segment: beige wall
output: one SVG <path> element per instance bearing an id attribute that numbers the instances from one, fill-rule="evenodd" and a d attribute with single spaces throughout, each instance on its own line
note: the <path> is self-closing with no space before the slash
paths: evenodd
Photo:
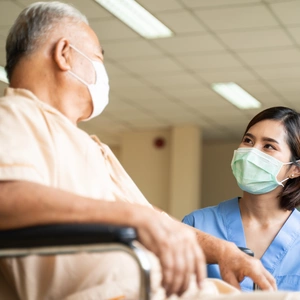
<path id="1" fill-rule="evenodd" d="M 218 204 L 220 202 L 232 198 L 236 196 L 241 196 L 241 192 L 239 188 L 236 183 L 235 179 L 232 173 L 230 164 L 233 155 L 233 151 L 238 147 L 240 141 L 235 141 L 237 142 L 225 143 L 218 142 L 212 143 L 204 143 L 203 147 L 202 178 L 202 207 L 204 207 Z"/>
<path id="2" fill-rule="evenodd" d="M 123 135 L 121 146 L 111 148 L 126 170 L 149 201 L 154 205 L 170 213 L 170 201 L 172 189 L 170 185 L 171 171 L 176 172 L 171 165 L 172 161 L 171 156 L 173 150 L 171 150 L 172 136 L 172 130 L 165 130 L 161 131 L 151 131 L 145 132 L 127 133 Z M 241 195 L 241 193 L 232 174 L 230 165 L 234 149 L 238 147 L 239 141 L 227 143 L 221 142 L 200 143 L 199 150 L 200 159 L 194 163 L 199 165 L 199 173 L 201 173 L 201 182 L 199 186 L 201 193 L 201 197 L 199 197 L 197 208 L 215 205 L 224 200 Z M 163 137 L 167 143 L 164 148 L 158 149 L 154 147 L 153 142 L 156 137 Z M 175 217 L 180 219 L 187 213 L 183 204 L 182 214 Z M 190 178 L 185 178 L 186 182 L 191 182 Z M 188 161 L 192 157 L 185 155 Z M 184 205 L 184 196 L 182 202 Z"/>
<path id="3" fill-rule="evenodd" d="M 168 212 L 169 188 L 169 178 L 170 156 L 170 131 L 166 130 L 161 130 L 159 131 L 149 131 L 125 133 L 122 138 L 120 153 L 120 161 L 125 169 L 132 178 L 148 200 L 152 204 Z M 162 148 L 156 148 L 153 143 L 155 138 L 160 137 L 165 138 L 165 146 Z"/>
<path id="4" fill-rule="evenodd" d="M 201 200 L 201 164 L 202 132 L 198 125 L 184 125 L 171 128 L 171 156 L 169 178 L 170 176 L 170 191 L 169 208 L 168 212 L 173 216 L 181 220 L 185 215 L 199 207 Z"/>
<path id="5" fill-rule="evenodd" d="M 120 146 L 110 146 L 110 148 L 119 161 L 122 163 L 120 159 L 121 151 L 121 150 Z"/>

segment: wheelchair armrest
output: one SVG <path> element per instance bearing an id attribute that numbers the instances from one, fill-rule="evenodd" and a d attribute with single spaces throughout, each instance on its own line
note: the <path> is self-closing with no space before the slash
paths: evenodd
<path id="1" fill-rule="evenodd" d="M 56 246 L 90 244 L 109 243 L 120 243 L 130 245 L 133 241 L 137 239 L 137 234 L 135 229 L 131 227 L 100 224 L 81 224 L 77 223 L 75 224 L 63 224 L 45 225 L 28 227 L 10 230 L 0 230 L 0 249 L 17 248 L 23 248 Z"/>

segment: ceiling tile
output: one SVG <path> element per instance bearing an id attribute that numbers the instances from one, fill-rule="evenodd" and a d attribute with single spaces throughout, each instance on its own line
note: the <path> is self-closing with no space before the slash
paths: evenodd
<path id="1" fill-rule="evenodd" d="M 249 119 L 246 115 L 245 112 L 238 109 L 233 109 L 225 111 L 222 110 L 224 109 L 215 109 L 215 111 L 210 113 L 204 112 L 204 115 L 214 121 L 218 124 L 226 124 L 228 128 L 231 125 L 238 125 L 242 127 L 242 131 L 244 131 L 247 125 L 250 120 Z"/>
<path id="2" fill-rule="evenodd" d="M 180 100 L 185 101 L 189 98 L 193 98 L 197 99 L 206 98 L 210 96 L 215 96 L 215 92 L 209 88 L 201 86 L 196 85 L 193 87 L 189 87 L 188 89 L 180 88 L 181 87 L 169 89 L 165 89 L 165 92 L 175 98 Z"/>
<path id="3" fill-rule="evenodd" d="M 126 75 L 126 72 L 125 72 L 115 64 L 110 62 L 106 60 L 104 62 L 105 67 L 109 77 L 112 76 Z"/>
<path id="4" fill-rule="evenodd" d="M 1 24 L 0 31 L 0 38 L 6 40 L 8 34 L 10 29 L 10 26 L 2 26 Z"/>
<path id="5" fill-rule="evenodd" d="M 199 81 L 193 76 L 190 74 L 186 72 L 182 72 L 178 73 L 162 75 L 158 74 L 156 75 L 152 75 L 144 76 L 144 79 L 152 85 L 154 86 L 161 87 L 183 86 L 182 87 L 198 84 L 200 85 Z"/>
<path id="6" fill-rule="evenodd" d="M 102 43 L 102 47 L 104 48 L 105 53 L 105 57 L 106 57 L 118 60 L 126 58 L 145 57 L 149 56 L 160 55 L 161 51 L 151 45 L 148 41 L 144 40 L 140 39 L 142 40 L 129 41 L 115 42 L 106 42 Z"/>
<path id="7" fill-rule="evenodd" d="M 158 39 L 153 41 L 154 43 L 167 52 L 171 54 L 187 53 L 198 52 L 219 51 L 225 49 L 213 36 L 206 34 L 199 34 L 201 35 L 187 36 L 177 36 L 166 39 Z"/>
<path id="8" fill-rule="evenodd" d="M 146 86 L 142 86 L 144 87 L 120 87 L 114 91 L 115 94 L 123 99 L 129 99 L 127 100 L 133 101 L 137 100 L 137 102 L 139 102 L 143 100 L 150 100 L 154 98 L 158 98 L 163 97 L 158 92 L 151 88 Z"/>
<path id="9" fill-rule="evenodd" d="M 286 1 L 275 3 L 271 3 L 270 6 L 272 10 L 277 16 L 280 19 L 283 24 L 288 25 L 300 24 L 299 11 L 300 13 L 300 2 L 299 0 L 297 1 Z"/>
<path id="10" fill-rule="evenodd" d="M 285 106 L 287 106 L 296 109 L 299 113 L 300 111 L 300 107 L 299 94 L 299 90 L 291 92 L 284 92 L 284 97 L 288 102 L 289 104 Z"/>
<path id="11" fill-rule="evenodd" d="M 299 94 L 300 89 L 299 82 L 298 80 L 294 80 L 292 81 L 288 80 L 282 81 L 284 80 L 277 80 L 273 79 L 275 80 L 268 80 L 269 84 L 273 86 L 273 88 L 284 95 L 285 92 L 298 92 Z"/>
<path id="12" fill-rule="evenodd" d="M 110 100 L 109 103 L 104 111 L 110 114 L 111 113 L 118 114 L 125 113 L 131 110 L 136 108 L 131 104 L 127 102 L 122 99 L 121 100 L 113 99 L 110 96 Z"/>
<path id="13" fill-rule="evenodd" d="M 207 31 L 205 29 L 195 17 L 190 12 L 181 10 L 182 11 L 174 11 L 165 13 L 161 13 L 157 14 L 157 17 L 176 34 L 189 33 L 199 32 L 203 32 Z M 177 21 L 180 20 L 180 22 Z"/>
<path id="14" fill-rule="evenodd" d="M 4 51 L 0 51 L 0 65 L 4 67 L 6 64 L 6 55 Z"/>
<path id="15" fill-rule="evenodd" d="M 182 100 L 187 106 L 199 112 L 204 115 L 210 114 L 214 114 L 216 110 L 224 112 L 228 112 L 233 111 L 236 109 L 232 104 L 222 97 L 214 92 L 215 91 L 210 91 L 210 93 L 201 93 L 198 97 L 188 98 Z"/>
<path id="16" fill-rule="evenodd" d="M 1 2 L 0 3 L 0 14 L 1 26 L 11 26 L 21 11 L 22 9 L 17 5 L 11 1 L 3 1 Z"/>
<path id="17" fill-rule="evenodd" d="M 171 72 L 178 71 L 182 70 L 180 66 L 177 64 L 171 59 L 167 57 L 162 57 L 160 58 L 152 58 L 146 59 L 132 60 L 124 61 L 120 62 L 120 65 L 126 68 L 130 71 L 136 74 L 147 74 L 151 73 L 158 74 L 162 72 Z"/>
<path id="18" fill-rule="evenodd" d="M 167 111 L 176 111 L 180 109 L 182 109 L 178 101 L 173 101 L 167 98 L 163 99 L 157 99 L 155 98 L 150 101 L 143 101 L 139 103 L 141 107 L 148 111 L 149 113 L 156 114 L 159 110 L 161 113 L 161 111 L 165 113 Z"/>
<path id="19" fill-rule="evenodd" d="M 128 122 L 128 124 L 135 124 L 135 122 L 143 123 L 143 120 L 145 120 L 145 123 L 152 124 L 156 124 L 159 122 L 152 116 L 148 116 L 150 115 L 137 109 L 133 109 L 124 114 L 118 114 L 118 119 L 124 121 Z"/>
<path id="20" fill-rule="evenodd" d="M 232 7 L 210 10 L 195 10 L 195 12 L 201 20 L 205 22 L 211 29 L 217 31 L 228 30 L 243 29 L 247 29 L 279 25 L 272 15 L 264 6 L 260 5 L 261 6 L 255 5 L 257 6 Z"/>
<path id="21" fill-rule="evenodd" d="M 272 79 L 296 79 L 300 81 L 300 64 L 296 65 L 294 65 L 283 67 L 272 68 L 268 67 L 257 67 L 255 68 L 255 72 L 257 73 L 263 78 L 267 80 Z"/>
<path id="22" fill-rule="evenodd" d="M 237 32 L 223 33 L 218 35 L 224 43 L 225 42 L 230 48 L 235 50 L 252 49 L 273 47 L 288 46 L 292 46 L 293 44 L 292 40 L 291 40 L 283 29 L 278 28 L 276 29 L 270 29 L 250 31 Z"/>
<path id="23" fill-rule="evenodd" d="M 112 16 L 109 12 L 100 5 L 93 0 L 88 1 L 76 0 L 72 0 L 72 4 L 79 10 L 90 20 L 94 18 L 108 18 Z M 69 1 L 64 1 L 67 2 Z"/>
<path id="24" fill-rule="evenodd" d="M 181 0 L 184 4 L 191 8 L 206 8 L 222 6 L 236 5 L 251 4 L 256 3 L 260 3 L 260 0 L 200 0 L 202 1 L 196 0 Z"/>
<path id="25" fill-rule="evenodd" d="M 276 105 L 282 105 L 300 109 L 299 93 L 300 65 L 300 50 L 287 39 L 286 34 L 300 45 L 300 23 L 298 6 L 300 1 L 282 0 L 174 0 L 136 0 L 175 32 L 175 36 L 171 39 L 147 40 L 141 37 L 92 0 L 87 1 L 77 0 L 63 0 L 79 8 L 89 18 L 91 25 L 95 30 L 106 53 L 105 64 L 110 80 L 110 103 L 101 116 L 88 122 L 83 122 L 90 133 L 95 133 L 106 143 L 119 145 L 122 132 L 161 128 L 178 124 L 197 124 L 203 129 L 204 140 L 240 140 L 246 123 L 261 109 Z M 209 88 L 211 82 L 235 81 L 262 102 L 262 108 L 240 112 L 237 108 Z M 21 8 L 37 0 L 0 0 L 0 64 L 4 64 L 5 56 L 4 50 L 5 38 L 12 23 Z M 277 21 L 288 24 L 287 32 Z M 7 85 L 0 82 L 0 94 Z M 208 27 L 216 31 L 208 34 Z M 278 17 L 271 14 L 268 5 Z M 3 9 L 4 5 L 12 9 Z"/>
<path id="26" fill-rule="evenodd" d="M 139 80 L 133 77 L 126 75 L 128 76 L 113 76 L 111 77 L 109 82 L 110 86 L 110 88 L 114 90 L 114 89 L 130 87 L 146 87 L 146 85 Z"/>
<path id="27" fill-rule="evenodd" d="M 198 76 L 203 79 L 207 82 L 209 83 L 226 82 L 240 82 L 258 79 L 253 74 L 245 68 L 237 68 L 235 69 L 226 69 L 222 70 L 214 71 L 207 70 L 203 72 L 199 71 L 195 73 L 195 76 Z"/>
<path id="28" fill-rule="evenodd" d="M 154 113 L 156 114 L 156 115 L 164 120 L 171 122 L 171 124 L 178 124 L 191 123 L 196 122 L 197 118 L 198 118 L 195 112 L 192 112 L 188 110 L 186 110 L 182 107 L 178 106 L 178 109 L 174 110 L 175 109 L 168 109 L 164 110 L 162 109 Z"/>
<path id="29" fill-rule="evenodd" d="M 270 88 L 263 83 L 258 80 L 254 80 L 256 81 L 246 81 L 242 83 L 241 82 L 241 87 L 247 91 L 249 93 L 254 96 L 255 96 L 256 93 L 270 93 Z"/>
<path id="30" fill-rule="evenodd" d="M 300 27 L 293 27 L 295 28 L 289 27 L 288 30 L 292 36 L 298 44 L 299 46 L 300 44 Z"/>
<path id="31" fill-rule="evenodd" d="M 253 66 L 258 66 L 277 65 L 292 64 L 290 65 L 299 64 L 300 62 L 300 50 L 296 48 L 289 48 L 291 49 L 278 50 L 260 51 L 256 51 L 239 53 L 239 55 L 248 65 Z"/>
<path id="32" fill-rule="evenodd" d="M 288 105 L 288 101 L 287 103 L 284 98 L 279 95 L 281 94 L 276 94 L 273 92 L 263 92 L 259 91 L 257 92 L 256 92 L 252 95 L 254 96 L 261 102 L 262 106 L 259 110 L 261 111 L 262 110 L 267 107 L 276 106 L 283 106 Z"/>
<path id="33" fill-rule="evenodd" d="M 180 9 L 183 7 L 175 0 L 162 0 L 164 1 L 158 0 L 150 0 L 152 1 L 146 0 L 137 0 L 138 3 L 151 12 L 158 12 L 172 10 Z"/>
<path id="34" fill-rule="evenodd" d="M 139 38 L 139 35 L 132 30 L 127 26 L 116 18 L 112 18 L 112 19 L 105 20 L 107 19 L 101 20 L 91 20 L 90 25 L 97 35 L 100 41 L 100 43 L 104 41 L 118 40 L 122 40 L 130 38 Z"/>
<path id="35" fill-rule="evenodd" d="M 197 55 L 182 55 L 177 57 L 177 58 L 184 66 L 190 70 L 202 70 L 229 68 L 241 67 L 243 65 L 236 59 L 235 59 L 233 55 L 229 53 L 224 52 L 222 53 L 215 54 Z"/>
<path id="36" fill-rule="evenodd" d="M 69 2 L 71 2 L 74 7 L 81 11 L 88 19 L 95 18 L 105 18 L 113 16 L 106 10 L 101 6 L 93 0 L 88 1 L 76 0 L 69 1 L 67 0 L 63 0 L 59 2 L 71 3 Z M 37 2 L 39 2 L 35 0 L 14 0 L 22 7 L 26 7 L 31 4 Z M 50 2 L 53 0 L 43 0 L 46 2 Z"/>

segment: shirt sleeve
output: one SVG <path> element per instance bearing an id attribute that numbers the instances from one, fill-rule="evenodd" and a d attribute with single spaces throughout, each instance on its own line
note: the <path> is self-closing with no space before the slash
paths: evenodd
<path id="1" fill-rule="evenodd" d="M 13 96 L 7 100 L 2 98 L 0 101 L 0 180 L 24 180 L 31 181 L 43 184 L 47 184 L 49 177 L 49 165 L 51 162 L 50 150 L 51 146 L 50 140 L 46 128 L 45 119 L 40 109 L 28 100 L 20 101 L 17 97 L 15 102 Z"/>
<path id="2" fill-rule="evenodd" d="M 195 223 L 194 220 L 195 222 L 194 217 L 192 212 L 191 214 L 187 215 L 183 218 L 182 222 L 193 227 L 195 227 Z"/>

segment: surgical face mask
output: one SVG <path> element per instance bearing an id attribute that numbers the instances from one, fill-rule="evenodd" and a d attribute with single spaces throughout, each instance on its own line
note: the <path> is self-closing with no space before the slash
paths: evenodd
<path id="1" fill-rule="evenodd" d="M 89 118 L 84 120 L 85 121 L 89 120 L 92 118 L 97 116 L 102 113 L 109 101 L 109 83 L 107 74 L 104 66 L 102 62 L 92 60 L 72 45 L 70 47 L 83 56 L 92 63 L 93 67 L 94 67 L 96 79 L 94 84 L 88 84 L 87 82 L 71 71 L 68 72 L 75 77 L 81 82 L 86 85 L 90 93 L 92 99 L 93 109 L 92 113 Z"/>
<path id="2" fill-rule="evenodd" d="M 283 165 L 293 164 L 292 162 L 284 163 L 265 153 L 255 148 L 239 148 L 235 150 L 231 164 L 231 168 L 239 186 L 242 190 L 252 194 L 264 194 L 269 192 L 273 190 L 280 185 L 280 186 L 284 186 L 283 183 L 290 178 L 285 179 L 280 182 L 276 179 Z"/>

